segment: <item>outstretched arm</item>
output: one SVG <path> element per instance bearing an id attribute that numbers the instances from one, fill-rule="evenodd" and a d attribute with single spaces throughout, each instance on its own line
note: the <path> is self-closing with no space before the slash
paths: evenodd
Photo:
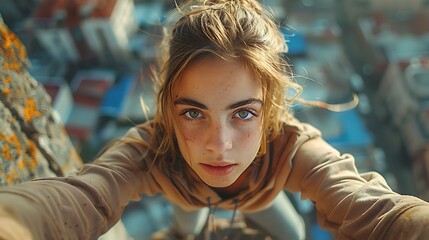
<path id="1" fill-rule="evenodd" d="M 4 224 L 0 224 L 0 238 L 10 239 L 5 230 L 9 228 L 23 227 L 36 239 L 61 239 L 65 237 L 72 239 L 93 239 L 104 233 L 118 221 L 129 200 L 133 199 L 137 200 L 142 193 L 154 194 L 156 190 L 148 185 L 153 185 L 150 174 L 145 171 L 144 159 L 145 149 L 136 143 L 124 143 L 111 148 L 104 153 L 92 164 L 86 164 L 81 171 L 74 176 L 59 178 L 49 178 L 36 180 L 11 187 L 0 188 L 0 221 Z M 127 138 L 141 139 L 141 131 L 133 129 L 127 134 Z"/>
<path id="2" fill-rule="evenodd" d="M 309 198 L 314 202 L 317 209 L 319 222 L 325 228 L 333 232 L 337 239 L 426 239 L 429 235 L 429 203 L 412 196 L 405 196 L 393 192 L 380 174 L 374 172 L 359 174 L 354 164 L 354 158 L 347 154 L 342 155 L 319 137 L 305 142 L 298 151 L 294 160 L 292 170 L 286 187 L 293 191 L 302 191 L 302 198 Z"/>

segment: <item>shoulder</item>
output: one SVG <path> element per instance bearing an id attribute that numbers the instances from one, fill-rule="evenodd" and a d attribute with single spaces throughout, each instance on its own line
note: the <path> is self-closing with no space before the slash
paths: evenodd
<path id="1" fill-rule="evenodd" d="M 145 166 L 142 168 L 146 169 L 150 166 L 153 159 L 154 153 L 155 155 L 154 149 L 156 149 L 158 138 L 155 136 L 158 136 L 160 131 L 152 121 L 149 121 L 144 123 L 136 125 L 132 127 L 121 137 L 113 141 L 104 148 L 101 152 L 97 160 L 99 162 L 119 161 L 119 159 L 127 159 L 127 162 L 131 160 L 131 162 L 138 163 L 139 165 L 143 164 Z"/>
<path id="2" fill-rule="evenodd" d="M 321 133 L 318 129 L 311 125 L 300 121 L 294 117 L 290 117 L 288 120 L 283 123 L 282 131 L 280 133 L 272 142 L 272 147 L 279 150 L 283 149 L 287 146 L 296 150 L 301 145 L 309 140 L 321 137 Z"/>
<path id="3" fill-rule="evenodd" d="M 160 137 L 164 131 L 163 130 L 161 126 L 152 121 L 147 121 L 147 122 L 136 125 L 130 128 L 126 133 L 126 134 L 119 139 L 120 142 L 131 143 L 137 142 L 138 143 L 143 143 L 147 146 L 157 146 L 159 141 Z"/>
<path id="4" fill-rule="evenodd" d="M 120 138 L 126 141 L 126 140 L 130 140 L 134 139 L 139 140 L 143 140 L 147 141 L 151 139 L 153 134 L 154 134 L 154 130 L 151 122 L 144 122 L 146 123 L 139 124 L 130 128 L 123 137 Z"/>
<path id="5" fill-rule="evenodd" d="M 295 134 L 299 137 L 302 138 L 306 138 L 310 139 L 321 136 L 321 134 L 320 130 L 311 125 L 307 123 L 302 122 L 299 120 L 293 117 L 292 117 L 286 122 L 284 122 L 284 126 L 283 128 L 282 135 Z"/>
<path id="6" fill-rule="evenodd" d="M 293 161 L 298 153 L 302 150 L 302 146 L 306 143 L 314 139 L 321 139 L 321 132 L 316 128 L 309 124 L 304 123 L 293 117 L 291 117 L 283 123 L 282 131 L 280 133 L 273 141 L 269 143 L 268 150 L 268 157 L 272 160 L 270 161 L 275 168 L 282 169 L 287 166 L 288 170 L 294 165 Z"/>

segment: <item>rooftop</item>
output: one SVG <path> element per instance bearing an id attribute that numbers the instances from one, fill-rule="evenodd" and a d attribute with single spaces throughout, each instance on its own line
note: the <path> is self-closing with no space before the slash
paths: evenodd
<path id="1" fill-rule="evenodd" d="M 34 14 L 34 18 L 40 20 L 46 20 L 52 23 L 61 23 L 65 26 L 70 28 L 79 25 L 81 21 L 87 18 L 109 18 L 112 13 L 117 0 L 42 0 L 39 5 Z"/>

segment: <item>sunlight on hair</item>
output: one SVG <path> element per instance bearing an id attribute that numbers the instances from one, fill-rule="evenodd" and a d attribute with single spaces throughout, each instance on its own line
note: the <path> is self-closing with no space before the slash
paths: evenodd
<path id="1" fill-rule="evenodd" d="M 329 110 L 335 112 L 340 112 L 349 110 L 353 109 L 358 105 L 359 101 L 357 94 L 353 93 L 352 95 L 353 99 L 351 101 L 343 103 L 336 104 L 332 104 L 321 101 L 310 101 L 302 99 L 296 98 L 292 100 L 295 101 L 295 102 L 309 106 L 317 107 Z"/>

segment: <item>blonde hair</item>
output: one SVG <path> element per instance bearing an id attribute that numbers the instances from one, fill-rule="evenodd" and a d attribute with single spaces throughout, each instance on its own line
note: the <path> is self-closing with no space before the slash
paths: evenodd
<path id="1" fill-rule="evenodd" d="M 262 142 L 258 156 L 266 153 L 266 143 L 279 135 L 284 124 L 287 120 L 289 108 L 293 99 L 287 99 L 285 95 L 288 88 L 296 89 L 297 96 L 301 91 L 301 87 L 293 81 L 289 67 L 283 56 L 287 49 L 283 36 L 269 11 L 255 0 L 223 0 L 211 1 L 193 0 L 178 6 L 170 19 L 178 18 L 172 26 L 168 26 L 163 44 L 165 50 L 160 64 L 161 68 L 157 79 L 157 109 L 154 120 L 156 132 L 160 133 L 154 141 L 157 142 L 156 151 L 156 156 L 167 154 L 173 162 L 179 156 L 174 134 L 175 121 L 173 107 L 174 97 L 173 93 L 182 73 L 190 62 L 195 61 L 201 57 L 210 54 L 216 55 L 226 60 L 232 60 L 237 59 L 243 62 L 248 68 L 252 70 L 262 86 L 264 109 L 262 116 L 263 132 Z"/>
<path id="2" fill-rule="evenodd" d="M 111 147 L 123 144 L 137 144 L 147 149 L 141 159 L 147 158 L 150 162 L 145 162 L 143 169 L 148 170 L 156 164 L 162 169 L 174 173 L 180 173 L 184 161 L 175 161 L 182 156 L 178 148 L 175 133 L 176 120 L 174 112 L 174 93 L 181 75 L 190 63 L 208 55 L 214 55 L 227 60 L 238 60 L 253 72 L 262 87 L 263 95 L 263 107 L 262 120 L 263 134 L 258 156 L 265 154 L 268 142 L 273 140 L 282 133 L 282 128 L 292 117 L 289 111 L 292 103 L 296 102 L 302 104 L 323 108 L 333 111 L 344 111 L 355 107 L 358 103 L 358 97 L 353 93 L 353 100 L 347 103 L 333 104 L 317 101 L 309 101 L 299 98 L 302 87 L 295 82 L 289 65 L 284 58 L 287 48 L 283 35 L 270 12 L 255 0 L 188 0 L 183 4 L 176 7 L 176 11 L 171 13 L 170 18 L 173 22 L 172 26 L 167 25 L 162 45 L 164 52 L 159 63 L 159 73 L 154 75 L 157 91 L 157 107 L 153 121 L 149 124 L 141 126 L 151 137 L 151 141 L 128 137 L 113 142 L 104 148 L 100 154 Z M 294 96 L 288 97 L 285 92 L 295 92 Z M 142 102 L 143 110 L 147 108 Z"/>

